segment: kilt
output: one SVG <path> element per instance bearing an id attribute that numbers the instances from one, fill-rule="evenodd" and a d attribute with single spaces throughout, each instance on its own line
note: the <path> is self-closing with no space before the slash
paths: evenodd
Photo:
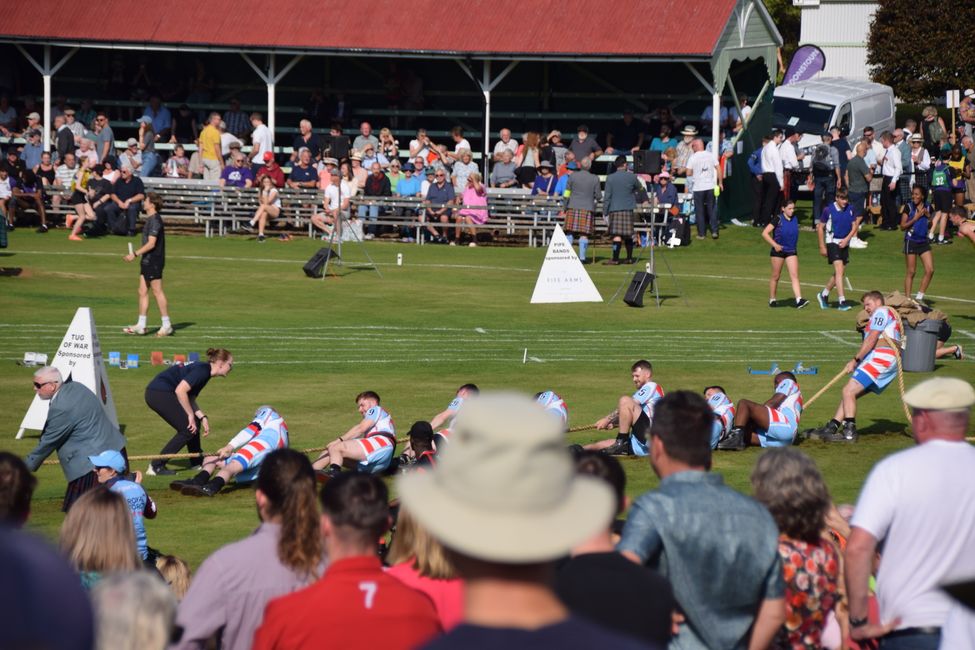
<path id="1" fill-rule="evenodd" d="M 569 233 L 584 235 L 593 235 L 593 212 L 588 210 L 574 209 L 567 209 L 565 212 L 565 221 L 564 230 Z"/>
<path id="2" fill-rule="evenodd" d="M 69 482 L 67 487 L 62 506 L 62 512 L 67 512 L 78 498 L 79 498 L 86 492 L 92 489 L 98 485 L 97 476 L 92 471 L 82 476 Z"/>
<path id="3" fill-rule="evenodd" d="M 608 234 L 615 236 L 632 236 L 634 232 L 634 215 L 633 211 L 614 211 L 607 214 Z"/>

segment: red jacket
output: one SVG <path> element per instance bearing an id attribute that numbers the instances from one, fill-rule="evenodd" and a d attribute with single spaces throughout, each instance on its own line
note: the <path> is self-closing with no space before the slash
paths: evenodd
<path id="1" fill-rule="evenodd" d="M 254 186 L 259 187 L 261 178 L 265 175 L 270 176 L 274 184 L 278 188 L 283 188 L 285 185 L 285 179 L 283 169 L 275 161 L 272 167 L 264 166 L 259 169 L 256 175 Z"/>

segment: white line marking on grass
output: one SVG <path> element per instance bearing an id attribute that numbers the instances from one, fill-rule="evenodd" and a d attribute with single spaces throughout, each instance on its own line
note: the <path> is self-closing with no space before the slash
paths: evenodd
<path id="1" fill-rule="evenodd" d="M 958 329 L 953 330 L 957 332 L 958 332 L 970 338 L 975 339 L 975 333 L 974 333 L 964 330 Z"/>
<path id="2" fill-rule="evenodd" d="M 537 357 L 533 356 L 532 355 L 529 359 L 535 362 L 541 363 L 545 363 L 546 362 Z"/>
<path id="3" fill-rule="evenodd" d="M 845 345 L 854 347 L 859 348 L 860 346 L 855 343 L 842 338 L 831 333 L 824 331 L 818 332 L 823 336 L 827 338 Z"/>

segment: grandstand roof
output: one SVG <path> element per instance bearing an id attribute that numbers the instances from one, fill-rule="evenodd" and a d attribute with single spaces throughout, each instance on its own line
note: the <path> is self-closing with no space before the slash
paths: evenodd
<path id="1" fill-rule="evenodd" d="M 597 0 L 563 0 L 533 4 L 522 0 L 474 0 L 456 5 L 438 0 L 409 0 L 405 6 L 386 0 L 357 0 L 354 5 L 330 0 L 314 3 L 296 0 L 278 0 L 270 4 L 251 0 L 170 0 L 166 2 L 134 3 L 129 0 L 101 0 L 92 4 L 54 0 L 35 0 L 9 4 L 0 23 L 0 41 L 102 47 L 227 51 L 359 54 L 531 59 L 688 60 L 711 58 L 722 44 L 722 37 L 735 21 L 745 48 L 745 26 L 753 13 L 767 39 L 781 44 L 781 38 L 760 0 L 698 0 L 690 3 L 667 0 L 614 0 L 605 4 Z"/>

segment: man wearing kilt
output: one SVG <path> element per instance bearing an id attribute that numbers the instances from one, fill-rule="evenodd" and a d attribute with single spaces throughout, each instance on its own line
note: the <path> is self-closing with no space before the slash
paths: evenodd
<path id="1" fill-rule="evenodd" d="M 627 255 L 626 264 L 633 263 L 634 210 L 636 206 L 636 197 L 642 189 L 641 183 L 635 174 L 627 170 L 627 158 L 621 154 L 615 161 L 616 171 L 607 177 L 603 205 L 608 224 L 608 231 L 612 239 L 612 259 L 603 263 L 607 265 L 619 265 L 621 245 L 625 245 Z"/>
<path id="2" fill-rule="evenodd" d="M 589 236 L 593 234 L 593 218 L 596 202 L 600 199 L 601 193 L 599 178 L 590 172 L 591 162 L 588 158 L 580 161 L 580 169 L 569 176 L 564 194 L 568 199 L 565 212 L 565 222 L 564 229 L 567 234 L 567 239 L 571 247 L 576 234 L 579 238 L 579 257 L 583 264 L 588 263 L 586 252 Z"/>

